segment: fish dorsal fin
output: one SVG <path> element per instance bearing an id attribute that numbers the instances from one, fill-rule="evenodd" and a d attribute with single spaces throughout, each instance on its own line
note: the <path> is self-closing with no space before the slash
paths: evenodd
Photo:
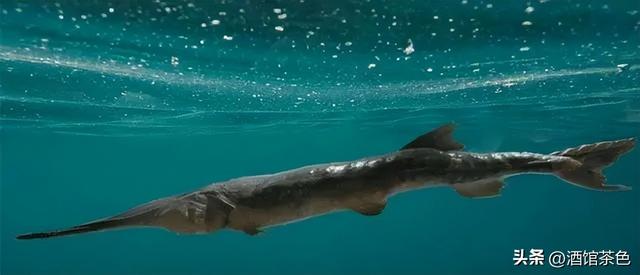
<path id="1" fill-rule="evenodd" d="M 451 151 L 460 150 L 464 148 L 464 146 L 453 139 L 452 134 L 456 126 L 452 123 L 448 123 L 425 134 L 420 136 L 400 149 L 401 150 L 420 148 L 431 148 L 443 151 Z"/>
<path id="2" fill-rule="evenodd" d="M 471 182 L 454 184 L 452 185 L 456 192 L 463 196 L 471 198 L 486 198 L 491 197 L 498 196 L 504 184 L 503 179 L 497 178 L 490 178 L 487 179 Z"/>

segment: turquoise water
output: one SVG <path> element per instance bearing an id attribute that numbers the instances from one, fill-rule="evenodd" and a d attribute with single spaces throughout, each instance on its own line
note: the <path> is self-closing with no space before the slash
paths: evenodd
<path id="1" fill-rule="evenodd" d="M 451 120 L 458 124 L 456 136 L 471 151 L 519 151 L 548 152 L 597 141 L 640 136 L 640 1 L 299 1 L 208 1 L 204 2 L 152 1 L 2 1 L 0 8 L 1 274 L 532 274 L 542 272 L 585 274 L 638 274 L 640 257 L 640 171 L 640 150 L 632 151 L 607 170 L 609 183 L 634 186 L 633 192 L 605 193 L 579 189 L 550 176 L 530 175 L 510 178 L 501 197 L 481 200 L 464 199 L 448 188 L 427 189 L 394 196 L 382 216 L 368 217 L 345 211 L 271 229 L 256 238 L 228 230 L 211 235 L 181 236 L 158 229 L 133 229 L 34 241 L 15 241 L 17 234 L 65 227 L 115 214 L 146 201 L 199 188 L 207 184 L 241 176 L 276 172 L 310 164 L 354 159 L 396 150 L 418 135 Z M 526 267 L 513 265 L 514 248 L 556 250 L 627 250 L 631 256 L 631 267 Z"/>

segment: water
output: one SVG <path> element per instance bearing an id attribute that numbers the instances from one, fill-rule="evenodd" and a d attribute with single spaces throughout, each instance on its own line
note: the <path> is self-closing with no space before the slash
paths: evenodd
<path id="1" fill-rule="evenodd" d="M 255 238 L 227 230 L 213 235 L 181 236 L 155 229 L 133 229 L 38 241 L 16 241 L 16 234 L 64 227 L 117 213 L 142 202 L 198 188 L 212 182 L 247 175 L 270 173 L 314 163 L 355 159 L 396 150 L 421 133 L 451 120 L 458 124 L 456 137 L 472 151 L 525 151 L 548 152 L 595 141 L 640 136 L 640 68 L 639 3 L 635 1 L 535 1 L 527 3 L 498 1 L 302 1 L 208 1 L 204 2 L 90 1 L 4 1 L 0 7 L 1 197 L 1 274 L 499 274 L 551 272 L 553 268 L 513 266 L 513 249 L 578 250 L 627 250 L 631 256 L 631 267 L 566 267 L 552 272 L 584 274 L 639 274 L 640 236 L 639 150 L 632 151 L 607 170 L 608 182 L 637 187 L 629 193 L 605 193 L 583 190 L 546 175 L 512 177 L 500 198 L 470 201 L 445 188 L 421 190 L 392 197 L 383 215 L 368 218 L 346 211 L 272 229 Z"/>

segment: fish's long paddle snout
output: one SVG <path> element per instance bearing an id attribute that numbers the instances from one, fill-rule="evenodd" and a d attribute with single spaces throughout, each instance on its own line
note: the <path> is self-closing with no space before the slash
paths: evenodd
<path id="1" fill-rule="evenodd" d="M 31 233 L 16 236 L 16 239 L 20 240 L 41 239 L 48 238 L 57 237 L 75 234 L 85 233 L 89 232 L 98 231 L 120 227 L 125 225 L 122 220 L 112 219 L 107 219 L 109 220 L 98 221 L 77 226 L 66 229 L 45 232 Z"/>

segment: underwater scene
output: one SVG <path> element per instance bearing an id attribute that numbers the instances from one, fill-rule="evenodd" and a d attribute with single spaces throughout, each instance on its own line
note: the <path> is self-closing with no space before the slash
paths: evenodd
<path id="1" fill-rule="evenodd" d="M 355 160 L 397 152 L 419 136 L 448 123 L 455 123 L 453 138 L 465 146 L 461 153 L 532 152 L 587 164 L 589 158 L 566 149 L 586 144 L 640 137 L 640 1 L 565 0 L 502 1 L 498 0 L 289 0 L 255 0 L 172 1 L 166 0 L 87 1 L 1 0 L 0 7 L 0 274 L 542 274 L 640 274 L 640 149 L 630 150 L 604 171 L 607 184 L 628 186 L 623 193 L 588 189 L 579 178 L 546 173 L 507 177 L 500 192 L 477 198 L 450 187 L 421 188 L 389 197 L 383 212 L 341 211 L 255 231 L 222 230 L 201 234 L 178 234 L 155 226 L 33 240 L 16 239 L 21 234 L 67 228 L 117 214 L 155 199 L 196 191 L 212 183 L 247 176 L 272 174 L 309 165 Z M 607 162 L 588 171 L 598 177 Z M 430 152 L 448 152 L 435 144 Z M 593 145 L 596 153 L 608 144 Z"/>

